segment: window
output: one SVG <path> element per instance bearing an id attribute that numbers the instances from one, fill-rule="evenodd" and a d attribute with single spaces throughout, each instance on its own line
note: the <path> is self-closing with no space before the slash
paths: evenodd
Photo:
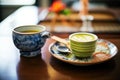
<path id="1" fill-rule="evenodd" d="M 30 5 L 34 4 L 36 0 L 0 0 L 0 5 Z"/>

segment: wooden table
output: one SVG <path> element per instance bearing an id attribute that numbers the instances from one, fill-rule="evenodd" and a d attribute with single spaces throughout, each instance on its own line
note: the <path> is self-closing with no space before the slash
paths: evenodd
<path id="1" fill-rule="evenodd" d="M 10 27 L 2 26 L 0 28 L 0 80 L 120 80 L 120 41 L 120 33 L 95 33 L 97 34 L 99 38 L 105 39 L 110 41 L 116 45 L 118 49 L 118 52 L 116 56 L 112 59 L 104 63 L 99 64 L 90 66 L 76 66 L 66 63 L 63 62 L 53 57 L 48 50 L 50 44 L 54 41 L 49 38 L 47 40 L 41 51 L 41 55 L 31 58 L 28 58 L 20 56 L 19 50 L 14 46 L 12 39 L 11 29 Z M 51 33 L 54 35 L 65 38 L 69 36 L 69 33 Z"/>
<path id="2" fill-rule="evenodd" d="M 112 59 L 109 61 L 104 63 L 91 66 L 76 66 L 60 61 L 52 56 L 48 50 L 49 45 L 54 41 L 49 38 L 46 42 L 44 46 L 41 51 L 41 55 L 31 58 L 27 58 L 20 56 L 18 49 L 14 46 L 11 36 L 0 36 L 0 74 L 0 80 L 116 80 L 120 79 L 119 75 L 120 73 L 120 52 L 118 52 L 116 56 Z M 120 35 L 116 34 L 115 35 L 111 34 L 96 34 L 100 37 L 98 38 L 103 38 L 110 41 L 115 44 L 118 48 L 119 51 L 120 49 Z M 65 36 L 62 35 L 64 34 L 57 34 L 58 36 L 63 37 L 66 37 L 70 34 L 66 34 Z"/>

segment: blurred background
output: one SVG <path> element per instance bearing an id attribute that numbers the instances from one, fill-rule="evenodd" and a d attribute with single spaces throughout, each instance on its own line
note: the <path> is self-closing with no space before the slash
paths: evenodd
<path id="1" fill-rule="evenodd" d="M 16 10 L 21 7 L 27 5 L 34 5 L 40 7 L 49 7 L 54 0 L 0 0 L 0 21 L 2 21 L 4 19 Z M 120 0 L 89 0 L 90 4 L 91 4 L 89 8 L 95 8 L 95 6 L 101 8 L 111 7 L 118 8 L 120 7 Z M 72 7 L 72 8 L 77 10 L 78 8 L 79 10 L 80 5 L 79 7 L 78 1 L 80 0 L 62 0 L 65 4 L 66 2 L 67 7 Z"/>

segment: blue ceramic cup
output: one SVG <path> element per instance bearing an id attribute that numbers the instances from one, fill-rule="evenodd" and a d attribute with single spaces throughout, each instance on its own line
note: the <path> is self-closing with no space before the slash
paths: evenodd
<path id="1" fill-rule="evenodd" d="M 46 31 L 46 27 L 42 25 L 26 25 L 24 26 L 16 27 L 13 31 L 12 33 L 13 41 L 15 45 L 20 51 L 21 56 L 29 57 L 33 57 L 38 55 L 39 53 L 40 55 L 41 49 L 45 43 L 47 38 L 50 37 L 50 33 Z"/>

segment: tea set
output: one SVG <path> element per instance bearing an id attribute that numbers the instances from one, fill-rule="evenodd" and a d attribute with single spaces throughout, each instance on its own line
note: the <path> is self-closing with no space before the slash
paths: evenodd
<path id="1" fill-rule="evenodd" d="M 49 47 L 49 52 L 56 58 L 62 61 L 73 64 L 78 65 L 86 65 L 98 63 L 111 59 L 113 57 L 114 57 L 118 50 L 116 46 L 112 43 L 108 41 L 101 39 L 98 38 L 98 36 L 92 33 L 84 32 L 76 32 L 69 35 L 68 39 L 64 39 L 57 36 L 52 36 L 51 37 L 50 32 L 47 31 L 45 26 L 41 25 L 23 25 L 25 26 L 20 26 L 13 29 L 12 33 L 13 41 L 15 45 L 19 50 L 20 51 L 20 55 L 26 57 L 33 57 L 39 55 L 41 53 L 41 49 L 44 45 L 46 41 L 47 38 L 50 38 L 56 41 L 57 42 L 52 43 Z M 99 60 L 96 58 L 101 58 L 98 55 L 105 57 L 103 60 Z M 103 45 L 101 46 L 102 43 L 104 43 L 108 46 L 106 47 Z M 111 51 L 112 49 L 112 53 Z"/>

